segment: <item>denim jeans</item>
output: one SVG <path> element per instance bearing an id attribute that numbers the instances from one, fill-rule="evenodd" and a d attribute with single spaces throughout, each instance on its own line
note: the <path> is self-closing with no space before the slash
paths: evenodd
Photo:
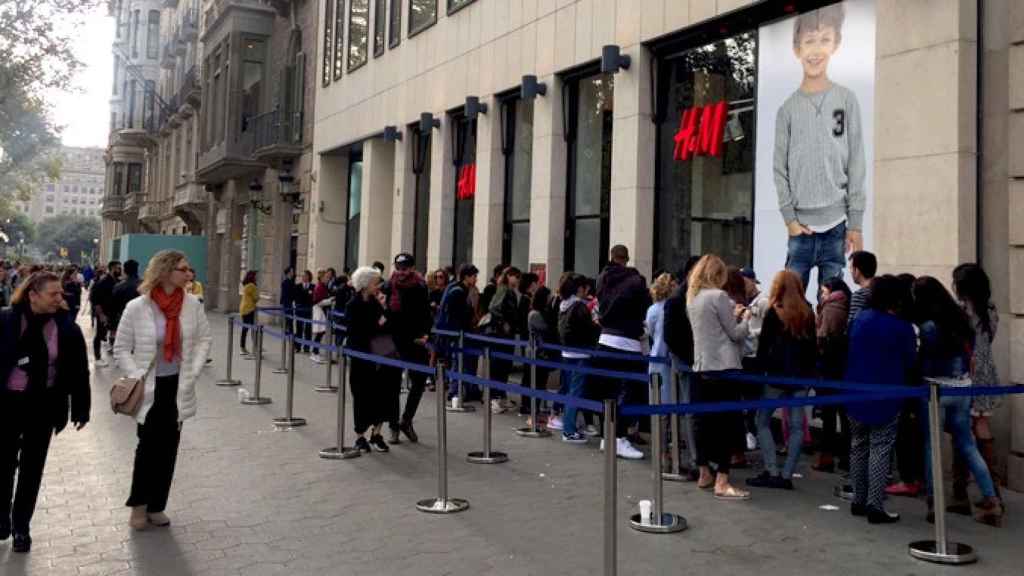
<path id="1" fill-rule="evenodd" d="M 953 447 L 965 460 L 983 496 L 988 498 L 996 496 L 995 487 L 989 470 L 977 447 L 972 431 L 970 411 L 971 397 L 941 397 L 940 402 L 940 423 L 952 435 Z M 933 494 L 933 485 L 931 463 L 931 454 L 930 431 L 927 418 L 921 418 L 925 424 L 925 475 L 928 495 Z M 927 413 L 928 407 L 926 403 L 923 408 L 923 413 Z"/>
<path id="2" fill-rule="evenodd" d="M 579 372 L 571 371 L 562 373 L 568 380 L 568 395 L 575 398 L 583 398 L 586 381 L 586 374 Z M 563 419 L 563 434 L 570 435 L 577 432 L 577 424 L 576 426 L 578 407 L 566 404 Z M 582 367 L 586 366 L 587 359 L 564 358 L 561 360 L 565 363 L 573 366 Z"/>
<path id="3" fill-rule="evenodd" d="M 842 223 L 825 232 L 806 235 L 790 236 L 788 240 L 788 247 L 786 267 L 800 276 L 806 290 L 808 285 L 812 268 L 817 267 L 818 271 L 818 282 L 819 286 L 828 280 L 841 275 L 845 262 L 845 244 L 847 229 L 846 223 Z"/>
<path id="4" fill-rule="evenodd" d="M 692 468 L 696 468 L 697 464 L 697 455 L 696 428 L 694 422 L 693 414 L 685 414 L 680 416 L 680 421 L 681 435 L 685 440 L 688 452 L 687 457 L 680 459 L 684 462 L 688 463 Z M 691 373 L 687 372 L 681 372 L 679 379 L 680 392 L 679 403 L 690 403 L 692 400 L 692 384 L 694 379 Z"/>
<path id="5" fill-rule="evenodd" d="M 804 407 L 795 407 L 788 410 L 789 418 L 789 437 L 787 447 L 786 461 L 781 472 L 781 476 L 786 479 L 791 479 L 799 460 L 803 443 L 805 412 Z M 780 475 L 778 466 L 776 447 L 770 424 L 774 409 L 759 409 L 756 418 L 757 434 L 766 470 L 773 476 Z M 793 398 L 806 396 L 806 390 L 784 389 L 769 385 L 765 387 L 763 399 Z"/>

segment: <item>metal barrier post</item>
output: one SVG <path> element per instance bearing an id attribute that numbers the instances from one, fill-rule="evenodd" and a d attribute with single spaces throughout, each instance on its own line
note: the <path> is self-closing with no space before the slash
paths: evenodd
<path id="1" fill-rule="evenodd" d="M 320 358 L 326 360 L 326 376 L 324 385 L 315 387 L 314 390 L 321 393 L 337 393 L 337 388 L 332 385 L 332 374 L 333 352 L 327 348 L 320 348 L 319 353 Z M 327 331 L 324 336 L 324 340 L 329 346 L 333 346 L 334 339 L 333 334 L 333 320 L 328 317 Z M 324 354 L 326 351 L 326 359 Z"/>
<path id="2" fill-rule="evenodd" d="M 232 367 L 234 339 L 234 314 L 228 314 L 228 340 L 227 353 L 225 367 L 225 377 L 215 382 L 216 385 L 225 387 L 230 386 L 238 386 L 242 383 L 239 380 L 232 377 Z"/>
<path id="3" fill-rule="evenodd" d="M 932 477 L 933 481 L 935 528 L 935 540 L 925 540 L 912 542 L 909 546 L 909 554 L 917 559 L 940 564 L 959 565 L 971 563 L 978 560 L 974 548 L 966 544 L 948 541 L 945 518 L 945 504 L 942 459 L 942 432 L 940 424 L 940 411 L 938 389 L 938 382 L 930 381 L 929 414 Z"/>
<path id="4" fill-rule="evenodd" d="M 470 452 L 467 456 L 467 461 L 471 463 L 484 464 L 495 464 L 507 462 L 508 456 L 505 452 L 491 451 L 492 415 L 490 407 L 490 386 L 484 385 L 483 390 L 483 451 Z M 484 355 L 487 368 L 486 371 L 488 380 L 491 376 L 491 356 L 490 347 L 489 345 L 484 348 Z M 442 390 L 439 386 L 438 391 Z"/>
<path id="5" fill-rule="evenodd" d="M 680 414 L 674 413 L 669 416 L 669 428 L 671 448 L 671 471 L 662 473 L 662 479 L 664 480 L 680 482 L 688 480 L 687 475 L 682 474 L 680 459 L 681 445 L 680 422 Z M 669 400 L 671 404 L 679 404 L 679 374 L 676 362 L 672 359 L 671 380 L 671 384 L 669 388 Z"/>
<path id="6" fill-rule="evenodd" d="M 475 412 L 475 407 L 466 405 L 464 396 L 465 386 L 463 381 L 459 380 L 457 387 L 457 395 L 447 407 L 447 412 L 460 413 Z M 465 346 L 464 332 L 460 330 L 458 340 L 459 351 L 457 357 L 457 366 L 459 374 L 464 374 L 464 344 Z M 486 405 L 485 408 L 490 408 Z"/>
<path id="7" fill-rule="evenodd" d="M 344 351 L 344 341 L 339 351 L 339 365 L 337 391 L 337 415 L 336 419 L 337 425 L 337 441 L 336 446 L 325 448 L 319 452 L 319 458 L 334 460 L 349 459 L 361 456 L 361 452 L 353 447 L 345 447 L 344 442 L 346 419 L 346 401 L 347 361 Z"/>
<path id="8" fill-rule="evenodd" d="M 638 531 L 650 533 L 670 533 L 679 532 L 687 528 L 687 521 L 682 516 L 663 512 L 662 456 L 662 428 L 660 415 L 654 413 L 651 417 L 651 452 L 653 488 L 653 507 L 651 519 L 642 518 L 640 513 L 633 514 L 630 519 L 630 527 Z M 661 403 L 660 395 L 661 373 L 655 372 L 650 374 L 650 405 L 657 405 Z"/>
<path id="9" fill-rule="evenodd" d="M 605 486 L 604 511 L 604 576 L 613 576 L 617 575 L 617 454 L 614 446 L 610 442 L 606 444 L 604 467 L 605 476 L 604 481 Z M 604 400 L 604 438 L 614 440 L 616 428 L 616 400 Z"/>
<path id="10" fill-rule="evenodd" d="M 551 435 L 548 430 L 540 428 L 538 421 L 538 404 L 536 396 L 530 398 L 530 425 L 526 427 L 516 429 L 516 433 L 520 436 L 534 438 L 538 438 L 547 437 Z M 529 339 L 527 352 L 530 359 L 537 360 L 537 340 L 532 334 Z M 531 362 L 529 368 L 531 379 L 531 388 L 534 392 L 538 389 L 537 374 L 537 365 Z"/>
<path id="11" fill-rule="evenodd" d="M 287 361 L 287 340 L 291 337 L 294 332 L 294 324 L 292 324 L 292 334 L 287 330 L 288 322 L 292 322 L 294 321 L 288 318 L 288 312 L 286 308 L 282 308 L 282 329 L 283 337 L 281 338 L 280 361 L 279 367 L 274 369 L 272 372 L 276 374 L 287 374 L 288 372 Z"/>
<path id="12" fill-rule="evenodd" d="M 439 361 L 436 368 L 435 381 L 437 383 L 436 398 L 438 445 L 438 497 L 418 501 L 415 508 L 422 512 L 436 514 L 448 514 L 460 512 L 468 509 L 469 505 L 467 500 L 456 498 L 449 498 L 447 488 L 446 404 L 445 397 L 444 363 Z"/>
<path id="13" fill-rule="evenodd" d="M 253 394 L 242 399 L 241 403 L 248 405 L 262 405 L 271 403 L 271 398 L 261 396 L 261 381 L 263 358 L 263 328 L 261 324 L 256 326 L 253 337 L 256 350 L 254 373 L 254 377 Z"/>
<path id="14" fill-rule="evenodd" d="M 286 402 L 286 413 L 284 417 L 274 418 L 273 423 L 277 430 L 287 431 L 302 426 L 306 425 L 306 420 L 302 418 L 293 417 L 294 390 L 295 368 L 295 338 L 294 333 L 289 340 L 289 369 L 287 377 Z"/>

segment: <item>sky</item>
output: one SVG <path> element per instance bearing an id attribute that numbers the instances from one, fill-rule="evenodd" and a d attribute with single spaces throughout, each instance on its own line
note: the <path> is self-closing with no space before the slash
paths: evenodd
<path id="1" fill-rule="evenodd" d="M 109 121 L 109 106 L 113 69 L 112 45 L 114 34 L 114 19 L 106 16 L 106 9 L 102 7 L 95 12 L 85 17 L 74 43 L 77 56 L 84 64 L 74 82 L 79 91 L 67 93 L 56 91 L 49 97 L 53 105 L 52 117 L 56 124 L 63 127 L 62 140 L 66 146 L 92 146 L 105 147 L 108 139 Z"/>

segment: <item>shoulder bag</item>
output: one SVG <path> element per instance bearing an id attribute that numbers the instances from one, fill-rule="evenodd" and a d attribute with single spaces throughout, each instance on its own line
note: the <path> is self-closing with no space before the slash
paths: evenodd
<path id="1" fill-rule="evenodd" d="M 144 394 L 145 381 L 157 361 L 160 350 L 157 350 L 151 363 L 141 378 L 119 377 L 112 385 L 110 391 L 110 399 L 111 407 L 114 413 L 135 416 L 141 406 Z"/>

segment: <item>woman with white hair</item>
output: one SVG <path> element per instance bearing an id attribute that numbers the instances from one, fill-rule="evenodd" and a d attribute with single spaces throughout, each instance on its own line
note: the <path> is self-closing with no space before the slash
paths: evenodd
<path id="1" fill-rule="evenodd" d="M 117 366 L 126 377 L 142 379 L 144 383 L 143 400 L 136 414 L 138 443 L 135 455 L 131 492 L 126 504 L 132 508 L 129 525 L 140 531 L 150 525 L 161 527 L 170 525 L 170 521 L 164 512 L 173 477 L 182 423 L 195 415 L 197 404 L 195 390 L 196 380 L 206 362 L 212 342 L 212 337 L 204 310 L 198 299 L 185 291 L 191 269 L 184 253 L 163 249 L 150 260 L 139 288 L 139 296 L 128 303 L 119 322 L 113 353 Z"/>
<path id="2" fill-rule="evenodd" d="M 388 453 L 389 449 L 381 434 L 383 423 L 397 419 L 401 373 L 397 368 L 382 365 L 352 357 L 349 381 L 353 398 L 354 430 L 357 436 L 355 447 L 364 452 L 376 451 Z M 345 307 L 347 330 L 346 347 L 359 352 L 381 354 L 379 343 L 389 338 L 385 313 L 385 296 L 380 290 L 381 278 L 379 270 L 371 267 L 360 267 L 352 275 L 352 285 L 356 292 Z M 368 442 L 365 434 L 369 430 L 371 434 Z"/>

